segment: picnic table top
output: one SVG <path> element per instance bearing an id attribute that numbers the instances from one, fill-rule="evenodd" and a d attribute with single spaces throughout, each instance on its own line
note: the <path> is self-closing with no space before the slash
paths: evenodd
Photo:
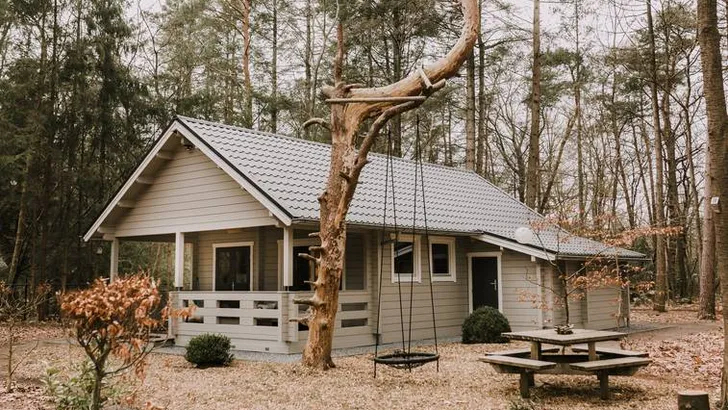
<path id="1" fill-rule="evenodd" d="M 618 340 L 627 335 L 621 332 L 580 329 L 573 329 L 573 334 L 559 334 L 553 329 L 544 329 L 542 330 L 537 330 L 501 333 L 503 337 L 514 340 L 520 340 L 566 346 L 579 343 L 587 343 L 612 340 Z"/>

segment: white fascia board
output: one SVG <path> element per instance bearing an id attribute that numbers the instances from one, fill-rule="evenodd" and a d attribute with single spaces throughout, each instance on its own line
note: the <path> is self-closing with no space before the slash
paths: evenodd
<path id="1" fill-rule="evenodd" d="M 277 218 L 287 226 L 291 226 L 291 218 L 286 215 L 277 205 L 273 203 L 255 187 L 242 177 L 237 171 L 233 169 L 215 153 L 206 146 L 199 138 L 189 131 L 184 126 L 180 126 L 179 120 L 175 120 L 169 127 L 129 178 L 83 237 L 84 241 L 88 242 L 111 212 L 118 204 L 147 167 L 160 151 L 175 131 L 182 135 L 193 143 L 203 153 L 237 182 Z"/>
<path id="2" fill-rule="evenodd" d="M 480 234 L 482 235 L 473 236 L 474 239 L 518 252 L 544 260 L 549 261 L 556 261 L 556 254 L 541 249 L 537 249 L 527 245 L 525 245 L 487 234 Z"/>

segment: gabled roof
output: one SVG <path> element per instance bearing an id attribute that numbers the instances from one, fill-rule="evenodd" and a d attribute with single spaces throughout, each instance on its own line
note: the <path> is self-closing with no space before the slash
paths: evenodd
<path id="1" fill-rule="evenodd" d="M 318 196 L 322 191 L 328 174 L 330 145 L 184 117 L 178 117 L 179 121 L 198 137 L 205 141 L 232 165 L 242 172 L 266 193 L 295 220 L 317 221 L 319 216 Z M 542 221 L 543 217 L 474 172 L 432 164 L 423 164 L 424 190 L 428 228 L 433 231 L 467 234 L 501 239 L 516 244 L 514 233 L 517 228 Z M 347 217 L 349 224 L 382 226 L 386 193 L 387 199 L 387 225 L 392 226 L 395 221 L 393 207 L 396 203 L 396 223 L 404 229 L 415 227 L 420 230 L 424 228 L 424 213 L 421 187 L 418 182 L 417 212 L 413 215 L 415 199 L 415 162 L 397 158 L 393 160 L 394 178 L 394 189 L 386 184 L 386 156 L 377 154 L 369 154 L 370 162 L 364 169 Z M 602 243 L 574 236 L 554 227 L 540 231 L 529 245 L 537 251 L 545 250 L 558 255 L 583 256 L 616 252 Z M 622 257 L 644 258 L 640 253 L 619 249 L 617 253 Z"/>
<path id="2" fill-rule="evenodd" d="M 319 207 L 317 199 L 324 187 L 329 167 L 330 145 L 179 116 L 161 137 L 158 146 L 176 130 L 185 136 L 266 206 L 277 218 L 287 225 L 297 222 L 318 221 Z M 563 230 L 552 227 L 541 230 L 529 244 L 518 244 L 514 236 L 516 228 L 540 223 L 543 217 L 473 172 L 434 164 L 423 164 L 423 176 L 428 230 L 435 232 L 468 235 L 474 238 L 543 258 L 553 254 L 559 257 L 618 254 L 621 258 L 642 259 L 645 255 L 620 248 L 610 248 L 601 243 L 571 235 Z M 381 226 L 387 196 L 387 224 L 389 228 L 396 223 L 402 231 L 414 229 L 423 230 L 425 226 L 425 216 L 419 175 L 417 179 L 417 196 L 415 200 L 415 162 L 397 158 L 393 159 L 394 185 L 386 183 L 386 155 L 369 154 L 370 162 L 364 169 L 347 217 L 347 223 L 356 225 Z M 87 240 L 96 231 L 115 204 L 126 193 L 123 186 L 86 235 Z M 154 148 L 131 178 L 141 174 L 147 160 L 155 155 Z"/>

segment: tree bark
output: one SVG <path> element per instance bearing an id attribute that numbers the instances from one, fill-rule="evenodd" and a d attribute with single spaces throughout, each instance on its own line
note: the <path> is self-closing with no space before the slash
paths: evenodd
<path id="1" fill-rule="evenodd" d="M 278 128 L 278 68 L 277 64 L 278 56 L 278 0 L 273 0 L 272 21 L 272 48 L 271 71 L 271 83 L 272 91 L 270 111 L 270 128 L 272 133 L 276 133 Z"/>
<path id="2" fill-rule="evenodd" d="M 487 140 L 486 127 L 486 120 L 488 111 L 485 93 L 485 46 L 482 33 L 478 34 L 478 48 L 479 52 L 478 57 L 478 113 L 477 126 L 476 169 L 477 173 L 487 178 L 489 174 L 488 167 L 490 162 L 489 157 L 489 145 Z M 482 15 L 482 0 L 480 0 L 479 5 L 481 17 Z"/>
<path id="3" fill-rule="evenodd" d="M 713 212 L 710 202 L 712 196 L 710 162 L 710 148 L 706 153 L 705 169 L 704 196 L 704 218 L 702 226 L 703 231 L 702 238 L 702 252 L 700 264 L 700 276 L 699 311 L 698 315 L 699 319 L 716 320 L 715 289 L 715 230 L 713 220 Z"/>
<path id="4" fill-rule="evenodd" d="M 533 11 L 533 43 L 532 82 L 531 99 L 530 103 L 531 107 L 531 119 L 527 170 L 526 179 L 526 187 L 525 202 L 528 207 L 535 209 L 537 205 L 538 199 L 540 180 L 539 182 L 540 169 L 540 111 L 541 89 L 541 65 L 540 42 L 540 0 L 534 0 Z"/>
<path id="5" fill-rule="evenodd" d="M 338 302 L 338 292 L 342 274 L 346 243 L 346 216 L 357 185 L 360 173 L 367 162 L 367 156 L 381 128 L 392 118 L 416 107 L 422 103 L 411 101 L 396 105 L 390 102 L 367 103 L 353 102 L 332 105 L 330 117 L 332 143 L 329 172 L 324 191 L 319 198 L 320 210 L 320 247 L 312 248 L 317 271 L 316 279 L 312 284 L 315 294 L 310 298 L 293 302 L 310 306 L 312 315 L 305 320 L 309 328 L 309 335 L 302 359 L 304 364 L 311 367 L 325 369 L 334 367 L 331 353 Z M 359 88 L 355 85 L 344 83 L 342 77 L 344 54 L 344 36 L 342 23 L 337 26 L 337 51 L 334 63 L 334 85 L 323 88 L 322 92 L 329 98 L 376 98 L 399 96 L 429 95 L 444 86 L 444 80 L 456 74 L 475 44 L 479 28 L 479 16 L 477 0 L 460 0 L 465 21 L 461 36 L 446 56 L 422 69 L 433 85 L 432 89 L 426 88 L 418 72 L 387 86 L 372 88 Z M 358 129 L 367 118 L 376 118 L 368 130 L 358 151 L 355 146 Z"/>
<path id="6" fill-rule="evenodd" d="M 26 209 L 28 184 L 30 180 L 30 167 L 31 155 L 28 155 L 25 166 L 24 179 L 22 184 L 18 215 L 13 252 L 9 267 L 7 282 L 10 286 L 14 285 L 17 279 L 19 268 L 22 249 L 25 241 L 25 217 Z"/>
<path id="7" fill-rule="evenodd" d="M 728 204 L 728 139 L 726 135 L 728 131 L 728 115 L 726 108 L 717 13 L 717 0 L 697 0 L 698 36 L 701 52 L 701 60 L 707 116 L 710 171 L 712 197 L 719 201 L 714 210 L 715 244 L 716 250 L 715 255 L 721 281 L 723 312 L 728 311 Z M 721 384 L 720 409 L 728 409 L 728 338 L 728 315 L 723 314 L 724 334 L 723 365 Z"/>
<path id="8" fill-rule="evenodd" d="M 465 166 L 467 170 L 475 170 L 475 159 L 476 149 L 475 140 L 476 136 L 475 123 L 475 65 L 474 52 L 471 52 L 466 61 L 466 100 L 465 117 L 466 151 Z"/>
<path id="9" fill-rule="evenodd" d="M 662 147 L 662 130 L 660 122 L 659 103 L 657 92 L 657 73 L 654 30 L 651 0 L 646 0 L 649 47 L 650 90 L 655 138 L 656 185 L 655 190 L 655 220 L 658 230 L 664 227 L 664 179 Z M 666 311 L 667 291 L 666 254 L 665 239 L 663 233 L 657 232 L 655 243 L 655 267 L 656 271 L 655 290 L 654 310 L 661 312 Z"/>
<path id="10" fill-rule="evenodd" d="M 252 84 L 250 70 L 251 29 L 250 24 L 250 13 L 251 9 L 250 0 L 241 0 L 241 18 L 242 24 L 243 46 L 242 62 L 244 87 L 245 91 L 245 96 L 243 118 L 244 125 L 251 128 L 253 124 L 253 99 Z"/>

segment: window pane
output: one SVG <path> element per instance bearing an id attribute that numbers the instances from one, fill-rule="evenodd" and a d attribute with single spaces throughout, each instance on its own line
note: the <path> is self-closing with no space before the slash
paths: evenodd
<path id="1" fill-rule="evenodd" d="M 414 274 L 413 253 L 413 242 L 396 242 L 394 246 L 394 251 L 395 255 L 394 260 L 395 273 L 400 274 Z"/>
<path id="2" fill-rule="evenodd" d="M 444 275 L 450 274 L 449 269 L 449 245 L 447 244 L 436 243 L 431 245 L 432 249 L 432 258 L 433 274 L 446 274 Z"/>

